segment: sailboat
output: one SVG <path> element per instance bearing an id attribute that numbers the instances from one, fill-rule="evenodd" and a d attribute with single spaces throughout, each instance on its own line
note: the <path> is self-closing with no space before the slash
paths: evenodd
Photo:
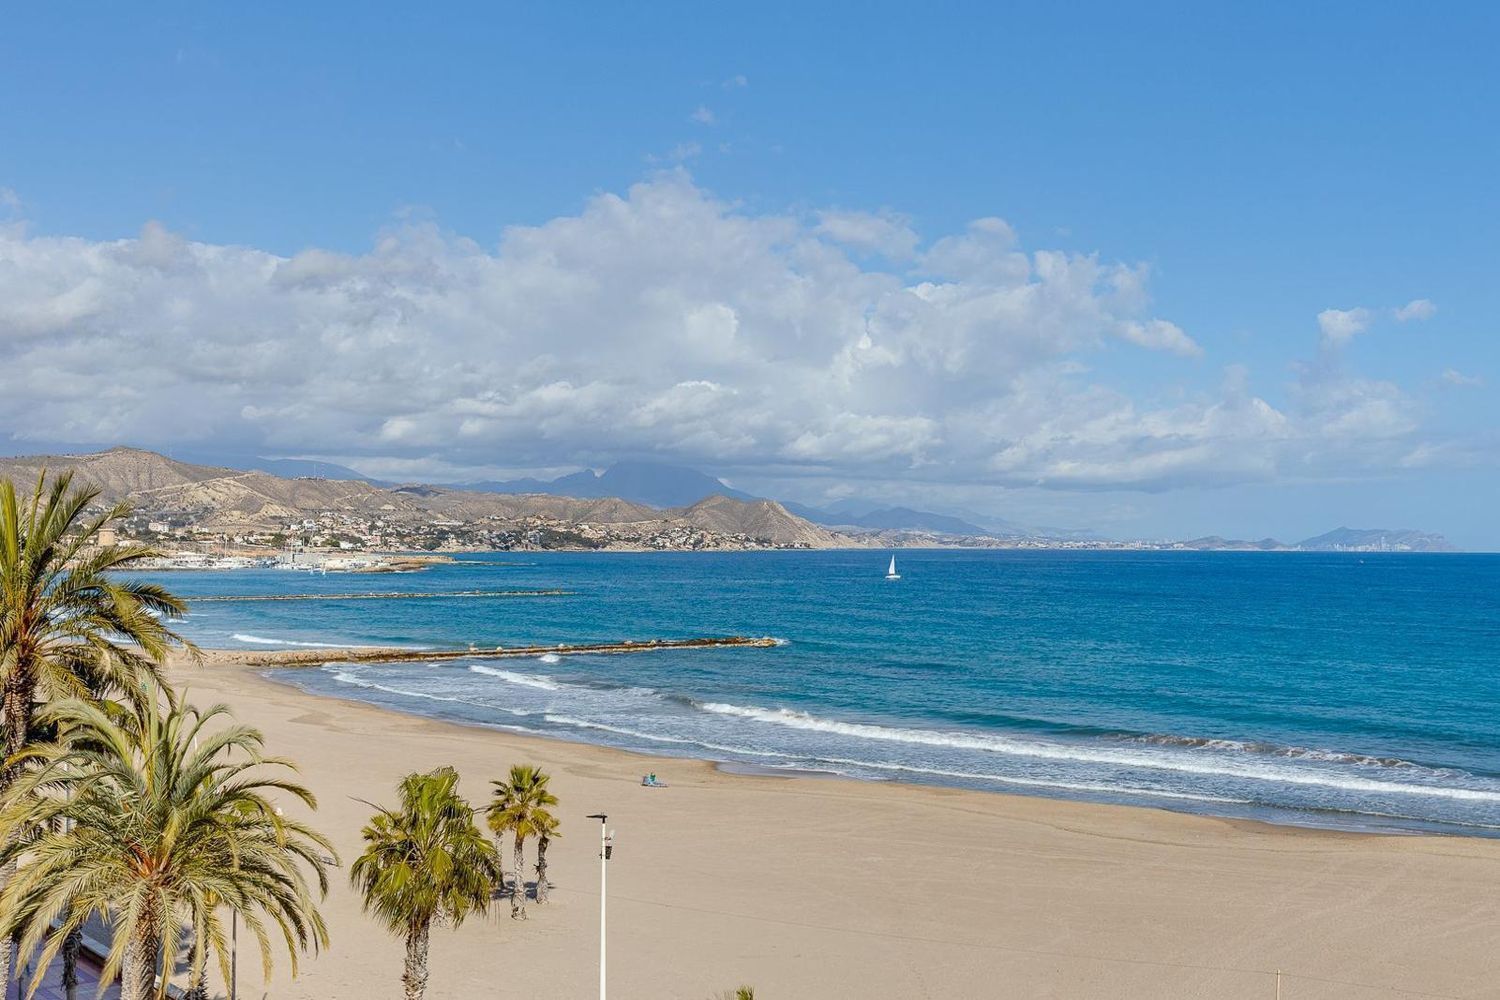
<path id="1" fill-rule="evenodd" d="M 897 570 L 895 555 L 893 554 L 890 561 L 887 573 L 885 577 L 886 580 L 899 580 L 901 577 Z"/>

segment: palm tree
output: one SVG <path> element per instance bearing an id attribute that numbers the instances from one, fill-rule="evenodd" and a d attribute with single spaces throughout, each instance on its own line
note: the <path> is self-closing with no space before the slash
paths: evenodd
<path id="1" fill-rule="evenodd" d="M 0 933 L 20 932 L 22 954 L 40 953 L 32 991 L 69 934 L 95 915 L 109 923 L 113 942 L 102 973 L 106 981 L 120 973 L 122 1000 L 166 997 L 166 976 L 157 985 L 157 971 L 174 967 L 179 930 L 186 924 L 196 962 L 189 974 L 195 987 L 204 973 L 202 957 L 214 952 L 227 979 L 228 952 L 222 908 L 233 911 L 257 940 L 268 979 L 272 968 L 272 931 L 284 940 L 295 976 L 300 952 L 327 946 L 327 932 L 306 871 L 312 871 L 320 896 L 326 893 L 330 843 L 303 823 L 285 818 L 270 797 L 277 794 L 315 808 L 313 793 L 276 770 L 296 770 L 290 762 L 265 755 L 260 732 L 232 721 L 223 705 L 202 710 L 173 703 L 153 685 L 130 703 L 66 700 L 45 708 L 42 715 L 60 726 L 59 742 L 34 746 L 21 755 L 27 764 L 0 803 L 1 860 L 25 862 L 0 895 Z"/>
<path id="2" fill-rule="evenodd" d="M 61 948 L 63 964 L 61 982 L 64 989 L 65 1000 L 76 1000 L 78 983 L 77 964 L 82 945 L 82 928 L 74 928 L 64 936 Z M 206 997 L 199 1000 L 207 1000 Z"/>
<path id="3" fill-rule="evenodd" d="M 556 817 L 542 810 L 536 820 L 538 828 L 537 841 L 537 864 L 536 901 L 541 905 L 548 901 L 547 861 L 546 856 L 551 839 L 560 836 L 559 828 L 560 822 Z"/>
<path id="4" fill-rule="evenodd" d="M 156 552 L 140 545 L 98 545 L 101 530 L 127 514 L 127 507 L 117 504 L 98 514 L 88 513 L 100 494 L 96 487 L 71 488 L 71 473 L 48 480 L 44 471 L 28 501 L 20 501 L 10 480 L 0 480 L 0 707 L 6 765 L 0 768 L 0 795 L 16 779 L 15 760 L 28 743 L 36 704 L 63 698 L 88 698 L 108 689 L 137 690 L 143 677 L 159 681 L 159 668 L 174 645 L 196 652 L 165 624 L 183 614 L 186 606 L 160 586 L 112 578 L 110 572 L 132 568 Z M 7 937 L 0 944 L 0 982 L 8 982 L 12 945 Z M 10 881 L 10 864 L 0 867 L 0 883 Z"/>
<path id="5" fill-rule="evenodd" d="M 188 957 L 188 971 L 189 985 L 187 990 L 183 995 L 183 1000 L 210 1000 L 206 973 L 208 955 L 195 947 L 190 947 Z M 205 900 L 206 908 L 217 909 L 216 900 Z"/>
<path id="6" fill-rule="evenodd" d="M 527 838 L 540 835 L 543 829 L 557 824 L 545 807 L 557 804 L 558 799 L 547 790 L 549 776 L 533 765 L 513 765 L 508 780 L 493 781 L 495 795 L 487 811 L 488 824 L 499 839 L 508 831 L 514 836 L 514 884 L 511 895 L 512 917 L 525 918 L 524 842 Z"/>
<path id="7" fill-rule="evenodd" d="M 379 809 L 362 833 L 367 848 L 351 867 L 351 882 L 362 892 L 366 911 L 373 911 L 392 933 L 405 938 L 406 954 L 403 982 L 407 1000 L 422 1000 L 428 980 L 428 945 L 432 921 L 444 920 L 457 928 L 470 913 L 486 913 L 500 875 L 498 854 L 474 821 L 474 809 L 457 793 L 458 773 L 451 767 L 442 767 L 426 774 L 412 773 L 399 783 L 401 803 L 397 809 Z"/>

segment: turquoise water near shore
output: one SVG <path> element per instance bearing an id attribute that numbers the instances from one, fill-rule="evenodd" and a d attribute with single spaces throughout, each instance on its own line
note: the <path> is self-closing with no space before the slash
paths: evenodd
<path id="1" fill-rule="evenodd" d="M 614 656 L 327 666 L 274 674 L 298 687 L 430 716 L 636 750 L 755 766 L 1115 802 L 1342 828 L 1500 834 L 1500 555 L 902 551 L 900 582 L 884 581 L 885 551 L 733 553 L 505 553 L 470 557 L 417 574 L 312 576 L 267 570 L 157 575 L 183 595 L 565 588 L 569 597 L 211 603 L 194 609 L 184 630 L 203 646 L 264 649 L 354 645 L 485 646 L 746 634 L 781 638 L 776 648 L 663 651 Z"/>

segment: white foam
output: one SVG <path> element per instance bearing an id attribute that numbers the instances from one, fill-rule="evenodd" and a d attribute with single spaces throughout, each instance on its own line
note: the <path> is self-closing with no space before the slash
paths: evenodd
<path id="1" fill-rule="evenodd" d="M 530 713 L 472 701 L 462 698 L 437 695 L 432 693 L 393 687 L 364 679 L 347 670 L 336 670 L 331 673 L 334 680 L 341 683 L 400 696 L 435 701 L 470 705 L 488 710 L 502 711 L 512 715 L 525 716 Z"/>
<path id="2" fill-rule="evenodd" d="M 547 653 L 538 657 L 539 661 L 546 664 L 556 664 L 561 662 L 561 658 L 558 654 L 552 653 Z"/>
<path id="3" fill-rule="evenodd" d="M 313 642 L 271 638 L 247 634 L 236 633 L 231 636 L 233 640 L 249 644 L 334 649 L 357 649 L 380 648 L 371 646 L 342 643 L 335 643 Z"/>
<path id="4" fill-rule="evenodd" d="M 557 691 L 561 689 L 559 684 L 555 683 L 552 679 L 544 675 L 529 675 L 478 664 L 468 667 L 471 672 L 498 678 L 514 684 L 550 691 Z"/>
<path id="5" fill-rule="evenodd" d="M 699 739 L 661 735 L 569 716 L 548 714 L 543 717 L 549 723 L 596 730 L 653 742 L 689 745 L 732 754 L 782 759 L 789 762 L 778 766 L 786 768 L 825 770 L 837 774 L 848 773 L 837 768 L 809 768 L 807 761 L 856 769 L 865 769 L 1002 783 L 1019 786 L 1114 794 L 1127 794 L 1181 800 L 1237 804 L 1249 804 L 1252 800 L 1219 796 L 1119 786 L 1021 778 L 994 774 L 823 756 L 807 758 L 800 755 L 713 744 Z"/>
<path id="6" fill-rule="evenodd" d="M 1358 792 L 1428 796 L 1470 801 L 1500 802 L 1500 792 L 1449 786 L 1445 787 L 1375 780 L 1334 772 L 1254 762 L 1204 758 L 1187 752 L 1168 750 L 1126 750 L 1016 739 L 1008 737 L 894 727 L 823 719 L 800 711 L 739 706 L 721 703 L 706 703 L 699 706 L 706 711 L 792 728 L 865 739 L 980 751 L 1001 754 L 1064 761 L 1076 761 L 1300 785 L 1325 787 Z"/>
<path id="7" fill-rule="evenodd" d="M 1051 788 L 1122 795 L 1138 795 L 1173 799 L 1235 804 L 1251 804 L 1252 800 L 1246 799 L 1127 786 L 1079 783 L 1055 780 L 1031 779 L 987 773 L 962 771 L 879 762 L 859 761 L 853 759 L 818 757 L 819 761 L 861 768 L 995 782 L 1030 787 Z"/>
<path id="8" fill-rule="evenodd" d="M 604 731 L 624 736 L 658 742 L 693 746 L 728 753 L 796 760 L 798 755 L 769 751 L 760 751 L 737 747 L 723 746 L 696 739 L 655 734 L 568 716 L 548 714 L 543 716 L 544 720 L 553 724 Z"/>

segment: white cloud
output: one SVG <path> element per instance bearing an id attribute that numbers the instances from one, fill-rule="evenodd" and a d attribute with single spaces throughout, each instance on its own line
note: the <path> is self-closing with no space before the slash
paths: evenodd
<path id="1" fill-rule="evenodd" d="M 924 257 L 923 269 L 931 274 L 948 278 L 975 278 L 990 276 L 1003 282 L 1029 272 L 1030 264 L 1024 255 L 1012 252 L 1018 241 L 1014 230 L 1002 218 L 986 217 L 972 221 L 964 234 L 944 237 L 935 242 Z"/>
<path id="2" fill-rule="evenodd" d="M 689 116 L 690 120 L 698 124 L 705 125 L 713 125 L 716 121 L 716 117 L 713 111 L 705 106 L 701 105 Z"/>
<path id="3" fill-rule="evenodd" d="M 1485 385 L 1483 377 L 1463 373 L 1453 368 L 1448 368 L 1441 375 L 1442 381 L 1451 386 L 1473 388 Z"/>
<path id="4" fill-rule="evenodd" d="M 911 228 L 910 219 L 894 213 L 885 212 L 879 213 L 828 210 L 817 213 L 818 223 L 813 232 L 860 252 L 877 253 L 893 260 L 907 260 L 913 257 L 921 237 Z"/>
<path id="5" fill-rule="evenodd" d="M 1413 299 L 1405 305 L 1394 310 L 1394 317 L 1400 322 L 1428 320 L 1436 313 L 1438 307 L 1431 301 L 1425 298 Z"/>
<path id="6" fill-rule="evenodd" d="M 1346 310 L 1334 309 L 1326 309 L 1319 313 L 1317 318 L 1324 345 L 1330 347 L 1340 347 L 1367 330 L 1373 317 L 1371 309 L 1360 307 Z"/>
<path id="7" fill-rule="evenodd" d="M 703 150 L 701 144 L 696 141 L 685 141 L 677 143 L 663 155 L 648 155 L 646 159 L 651 163 L 681 164 L 694 159 L 701 155 Z"/>
<path id="8" fill-rule="evenodd" d="M 601 465 L 621 456 L 649 454 L 745 475 L 1143 489 L 1299 475 L 1345 475 L 1387 467 L 1413 447 L 1414 409 L 1396 386 L 1341 377 L 1304 378 L 1280 408 L 1251 392 L 1245 372 L 1231 369 L 1220 387 L 1161 399 L 1119 388 L 1111 343 L 1198 357 L 1203 349 L 1177 325 L 1149 314 L 1148 269 L 1060 251 L 1023 249 L 1006 223 L 989 217 L 926 245 L 903 216 L 887 213 L 754 214 L 715 198 L 674 170 L 615 194 L 596 195 L 579 214 L 508 230 L 492 249 L 420 222 L 396 225 L 360 255 L 312 249 L 287 258 L 251 248 L 194 242 L 153 224 L 132 240 L 92 241 L 0 228 L 0 424 L 20 439 L 166 446 L 199 442 L 247 451 L 336 456 L 378 469 L 453 470 Z M 897 268 L 871 265 L 868 253 L 885 254 Z"/>
<path id="9" fill-rule="evenodd" d="M 1420 298 L 1409 301 L 1406 305 L 1379 311 L 1365 307 L 1358 307 L 1350 309 L 1324 309 L 1317 317 L 1324 347 L 1336 349 L 1345 345 L 1357 336 L 1367 331 L 1378 316 L 1390 316 L 1398 322 L 1425 321 L 1436 313 L 1437 307 L 1431 300 Z"/>
<path id="10" fill-rule="evenodd" d="M 1117 330 L 1120 337 L 1139 346 L 1154 350 L 1164 350 L 1184 356 L 1197 357 L 1203 354 L 1201 346 L 1172 322 L 1157 319 L 1144 322 L 1129 320 L 1122 322 Z"/>
<path id="11" fill-rule="evenodd" d="M 734 89 L 743 88 L 748 86 L 748 78 L 743 74 L 737 74 L 728 78 L 723 82 L 722 86 L 727 89 Z"/>
<path id="12" fill-rule="evenodd" d="M 1391 382 L 1350 377 L 1307 377 L 1297 386 L 1296 398 L 1306 422 L 1308 438 L 1360 447 L 1403 438 L 1418 428 L 1416 406 L 1402 390 Z"/>

